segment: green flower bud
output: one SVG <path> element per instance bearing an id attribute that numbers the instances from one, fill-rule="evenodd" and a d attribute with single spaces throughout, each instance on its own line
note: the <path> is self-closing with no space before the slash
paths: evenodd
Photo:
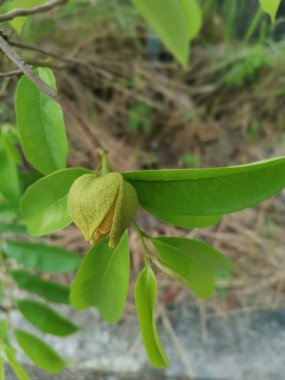
<path id="1" fill-rule="evenodd" d="M 127 182 L 123 178 L 121 174 L 117 173 L 110 173 L 101 177 L 97 177 L 96 174 L 87 174 L 80 177 L 73 183 L 69 192 L 68 199 L 68 212 L 73 221 L 82 232 L 86 240 L 90 241 L 91 245 L 95 244 L 109 234 L 109 246 L 112 248 L 117 245 L 124 232 L 131 222 L 138 208 L 138 201 L 135 189 Z"/>

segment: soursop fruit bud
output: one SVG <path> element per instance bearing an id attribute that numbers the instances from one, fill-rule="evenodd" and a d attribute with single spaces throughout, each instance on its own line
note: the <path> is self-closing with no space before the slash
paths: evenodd
<path id="1" fill-rule="evenodd" d="M 74 182 L 70 189 L 68 197 L 68 211 L 71 218 L 81 231 L 85 238 L 93 245 L 109 234 L 109 245 L 112 249 L 118 244 L 124 232 L 128 227 L 132 220 L 138 208 L 138 199 L 135 189 L 127 182 L 123 178 L 121 174 L 117 173 L 110 173 L 101 177 L 97 177 L 96 174 L 87 174 L 80 177 Z"/>

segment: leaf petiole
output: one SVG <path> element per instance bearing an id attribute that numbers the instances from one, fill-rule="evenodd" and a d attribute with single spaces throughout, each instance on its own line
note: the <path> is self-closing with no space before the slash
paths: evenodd
<path id="1" fill-rule="evenodd" d="M 149 239 L 152 238 L 143 231 L 141 229 L 135 221 L 134 219 L 133 222 L 132 221 L 135 230 L 141 242 L 143 249 L 145 264 L 145 266 L 148 266 L 150 261 L 151 252 L 149 251 L 147 246 L 145 242 L 145 238 Z"/>

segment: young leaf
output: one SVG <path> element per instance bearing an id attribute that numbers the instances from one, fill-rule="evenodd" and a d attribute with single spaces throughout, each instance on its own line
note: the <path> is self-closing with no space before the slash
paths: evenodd
<path id="1" fill-rule="evenodd" d="M 80 262 L 80 256 L 65 249 L 49 245 L 9 240 L 4 242 L 3 247 L 3 251 L 6 256 L 17 261 L 18 263 L 23 265 L 27 268 L 34 269 L 41 272 L 45 272 L 64 273 L 72 271 L 78 267 Z M 1 231 L 1 224 L 0 229 Z"/>
<path id="2" fill-rule="evenodd" d="M 182 7 L 186 17 L 188 29 L 189 37 L 191 41 L 194 37 L 196 37 L 200 30 L 202 25 L 202 17 L 201 10 L 197 2 L 197 0 L 180 0 L 181 4 Z"/>
<path id="3" fill-rule="evenodd" d="M 0 320 L 0 339 L 1 341 L 6 339 L 8 332 L 8 324 L 7 320 Z"/>
<path id="4" fill-rule="evenodd" d="M 285 184 L 285 158 L 283 157 L 246 165 L 232 167 L 205 169 L 169 170 L 147 171 L 132 172 L 123 174 L 124 178 L 130 182 L 136 190 L 138 195 L 140 205 L 152 214 L 160 216 L 161 214 L 206 216 L 215 215 L 222 215 L 254 206 L 266 199 L 272 197 L 284 188 Z"/>
<path id="5" fill-rule="evenodd" d="M 17 163 L 11 152 L 11 150 L 9 146 L 10 142 L 5 132 L 0 135 L 0 191 L 3 196 L 9 201 L 13 203 L 18 203 L 20 199 L 20 187 L 18 175 Z"/>
<path id="6" fill-rule="evenodd" d="M 15 102 L 18 128 L 20 133 L 22 146 L 26 157 L 32 166 L 40 172 L 47 175 L 57 170 L 65 169 L 68 150 L 68 146 L 62 110 L 58 103 L 45 94 L 40 91 L 36 85 L 31 82 L 29 78 L 23 76 L 18 83 Z M 52 72 L 49 68 L 38 68 L 37 75 L 52 88 L 56 88 L 55 79 Z"/>
<path id="7" fill-rule="evenodd" d="M 48 1 L 46 0 L 13 0 L 10 4 L 9 8 L 7 9 L 11 10 L 19 8 L 23 9 L 30 8 L 37 6 L 46 2 Z M 27 17 L 22 16 L 14 19 L 10 21 L 10 23 L 16 31 L 20 34 L 22 30 L 23 26 L 26 21 Z"/>
<path id="8" fill-rule="evenodd" d="M 76 332 L 79 328 L 67 319 L 59 314 L 49 307 L 41 303 L 31 300 L 26 299 L 20 300 L 17 303 L 18 308 L 27 321 L 28 321 L 43 332 L 62 337 L 70 335 Z"/>
<path id="9" fill-rule="evenodd" d="M 5 223 L 0 223 L 0 234 L 1 232 L 5 233 L 22 234 L 26 234 L 27 232 L 26 226 L 21 224 L 14 223 L 9 224 Z"/>
<path id="10" fill-rule="evenodd" d="M 183 238 L 162 237 L 152 239 L 153 244 L 158 252 L 161 259 L 161 267 L 159 262 L 155 263 L 164 271 L 176 280 L 180 282 L 184 285 L 192 289 L 195 294 L 201 298 L 206 298 L 211 295 L 215 288 L 215 278 L 217 273 L 224 271 L 230 272 L 233 268 L 232 262 L 229 259 L 213 248 L 202 242 Z"/>
<path id="11" fill-rule="evenodd" d="M 169 1 L 161 0 L 132 0 L 132 1 L 136 7 L 166 46 L 180 63 L 181 63 L 183 67 L 187 67 L 188 58 L 189 54 L 190 36 L 188 23 L 188 19 L 186 16 L 185 10 L 180 0 L 167 0 Z"/>
<path id="12" fill-rule="evenodd" d="M 62 358 L 48 345 L 40 339 L 33 335 L 22 330 L 15 330 L 15 335 L 18 342 L 20 346 L 28 357 L 31 359 L 36 366 L 50 373 L 55 374 L 62 372 L 66 367 L 68 363 Z"/>
<path id="13" fill-rule="evenodd" d="M 23 270 L 15 270 L 11 272 L 11 274 L 14 280 L 20 288 L 24 289 L 45 299 L 52 302 L 64 304 L 69 304 L 69 288 L 66 287 L 58 283 L 50 281 L 46 281 L 30 273 Z"/>
<path id="14" fill-rule="evenodd" d="M 150 363 L 156 368 L 165 368 L 169 366 L 168 360 L 165 353 L 159 338 L 155 324 L 154 308 L 156 297 L 156 289 L 157 285 L 155 276 L 151 268 L 146 266 L 139 276 L 136 283 L 135 294 L 135 299 L 138 317 L 141 329 L 144 344 Z"/>
<path id="15" fill-rule="evenodd" d="M 5 380 L 5 369 L 4 364 L 5 364 L 4 360 L 3 349 L 3 344 L 0 340 L 0 380 Z"/>
<path id="16" fill-rule="evenodd" d="M 113 249 L 108 246 L 108 239 L 105 239 L 91 248 L 87 255 L 83 260 L 76 275 L 71 288 L 70 298 L 71 304 L 76 310 L 82 310 L 92 306 L 98 307 L 104 319 L 110 323 L 116 323 L 120 318 L 124 309 L 127 295 L 129 280 L 130 263 L 127 231 L 121 239 L 118 245 Z"/>
<path id="17" fill-rule="evenodd" d="M 9 363 L 15 374 L 19 380 L 32 380 L 18 361 L 15 354 L 13 349 L 11 347 L 7 346 L 5 346 L 5 355 Z"/>
<path id="18" fill-rule="evenodd" d="M 39 180 L 28 188 L 21 201 L 21 213 L 23 218 L 27 223 L 29 233 L 33 236 L 40 236 L 54 232 L 65 227 L 71 223 L 71 220 L 67 211 L 67 198 L 69 190 L 73 182 L 80 176 L 89 173 L 91 171 L 80 168 L 69 168 L 54 173 Z"/>
<path id="19" fill-rule="evenodd" d="M 260 0 L 260 3 L 263 10 L 270 15 L 272 23 L 274 23 L 278 9 L 281 3 L 281 0 Z"/>
<path id="20" fill-rule="evenodd" d="M 2 202 L 1 197 L 1 193 L 0 196 L 0 221 L 5 220 L 17 219 L 19 216 L 19 206 L 16 204 L 6 203 Z"/>
<path id="21" fill-rule="evenodd" d="M 156 212 L 155 216 L 164 221 L 170 224 L 172 224 L 179 227 L 188 228 L 203 228 L 212 226 L 218 223 L 222 218 L 222 216 L 217 215 L 205 216 L 187 215 L 169 214 L 161 212 Z"/>

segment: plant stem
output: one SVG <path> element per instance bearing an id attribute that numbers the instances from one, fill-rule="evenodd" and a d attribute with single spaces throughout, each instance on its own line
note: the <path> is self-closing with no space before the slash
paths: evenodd
<path id="1" fill-rule="evenodd" d="M 2 341 L 0 339 L 0 380 L 5 380 L 5 376 L 4 361 L 4 345 Z"/>
<path id="2" fill-rule="evenodd" d="M 146 234 L 140 228 L 137 223 L 133 219 L 133 225 L 138 236 L 142 244 L 144 256 L 145 264 L 145 266 L 147 266 L 149 265 L 150 253 L 146 245 L 145 240 Z"/>
<path id="3" fill-rule="evenodd" d="M 9 304 L 7 308 L 6 309 L 7 317 L 7 321 L 8 325 L 10 324 L 11 320 L 11 309 L 12 311 L 14 301 L 13 298 L 11 290 L 9 286 L 9 279 L 10 275 L 9 270 L 7 263 L 7 261 L 4 256 L 2 252 L 0 250 L 0 260 L 1 268 L 3 268 L 4 277 L 5 283 L 5 290 L 7 290 L 7 296 L 9 300 Z"/>
<path id="4" fill-rule="evenodd" d="M 100 148 L 98 151 L 99 160 L 100 162 L 102 175 L 105 175 L 111 172 L 111 171 L 108 160 L 108 152 L 104 148 Z"/>
<path id="5" fill-rule="evenodd" d="M 253 35 L 257 28 L 263 15 L 263 11 L 262 11 L 261 7 L 259 7 L 256 12 L 252 20 L 245 36 L 242 42 L 244 46 L 245 45 L 249 42 L 249 41 Z"/>

